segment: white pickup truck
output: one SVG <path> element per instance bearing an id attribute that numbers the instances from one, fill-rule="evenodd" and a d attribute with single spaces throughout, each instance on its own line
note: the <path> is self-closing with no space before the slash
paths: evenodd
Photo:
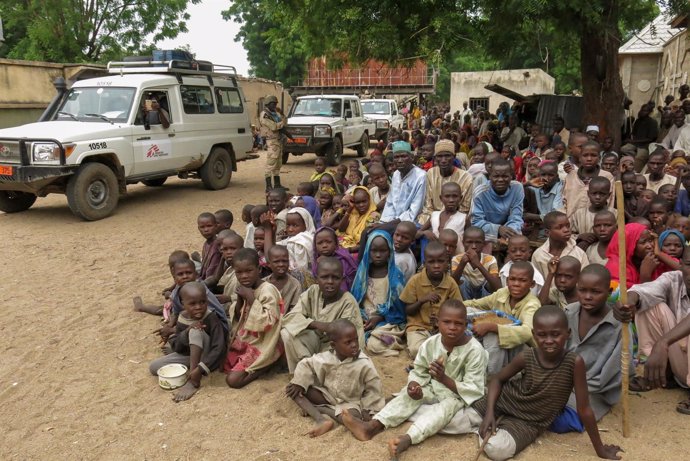
<path id="1" fill-rule="evenodd" d="M 206 188 L 214 190 L 227 188 L 238 161 L 246 159 L 252 147 L 252 135 L 247 107 L 233 67 L 217 66 L 206 70 L 192 69 L 187 61 L 161 61 L 109 63 L 110 75 L 76 82 L 69 91 L 58 96 L 54 102 L 55 112 L 44 121 L 0 130 L 0 210 L 7 213 L 23 211 L 32 206 L 38 197 L 53 193 L 66 193 L 69 207 L 75 215 L 86 220 L 101 220 L 113 212 L 127 185 L 141 182 L 148 186 L 162 186 L 169 176 L 200 178 Z"/>
<path id="2" fill-rule="evenodd" d="M 369 118 L 374 120 L 376 125 L 375 132 L 370 134 L 375 138 L 387 142 L 388 133 L 391 127 L 402 131 L 405 117 L 399 112 L 396 101 L 387 99 L 370 99 L 362 101 L 362 108 L 365 115 Z"/>
<path id="3" fill-rule="evenodd" d="M 286 128 L 293 138 L 287 139 L 283 149 L 283 163 L 287 162 L 290 154 L 299 155 L 306 153 L 314 153 L 318 156 L 325 156 L 328 165 L 333 166 L 340 164 L 344 147 L 355 148 L 359 157 L 364 157 L 369 151 L 369 137 L 375 132 L 375 123 L 363 114 L 359 98 L 355 96 L 343 95 L 315 95 L 313 96 L 303 96 L 296 99 L 289 114 Z"/>

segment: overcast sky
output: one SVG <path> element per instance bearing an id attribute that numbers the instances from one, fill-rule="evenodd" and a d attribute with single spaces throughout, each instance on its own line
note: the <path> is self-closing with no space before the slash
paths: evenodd
<path id="1" fill-rule="evenodd" d="M 188 11 L 190 18 L 187 23 L 188 33 L 180 34 L 175 40 L 166 40 L 158 44 L 159 49 L 173 49 L 178 46 L 189 45 L 191 49 L 196 55 L 197 59 L 211 61 L 217 64 L 234 65 L 239 73 L 247 77 L 249 67 L 246 52 L 240 42 L 235 42 L 234 37 L 238 33 L 240 25 L 232 21 L 226 21 L 221 17 L 221 12 L 229 7 L 230 2 L 226 0 L 204 0 L 200 3 L 188 6 Z"/>

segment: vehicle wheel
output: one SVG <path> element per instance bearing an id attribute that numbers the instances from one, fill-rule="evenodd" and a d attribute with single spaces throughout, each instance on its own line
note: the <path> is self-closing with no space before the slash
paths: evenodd
<path id="1" fill-rule="evenodd" d="M 342 158 L 343 152 L 342 140 L 338 137 L 336 137 L 331 144 L 329 144 L 326 150 L 326 163 L 330 166 L 337 166 L 340 162 Z"/>
<path id="2" fill-rule="evenodd" d="M 282 154 L 282 164 L 287 164 L 289 160 L 290 154 L 289 152 L 283 151 Z"/>
<path id="3" fill-rule="evenodd" d="M 35 202 L 38 197 L 34 194 L 17 191 L 0 191 L 0 211 L 7 213 L 14 213 L 24 211 L 30 208 Z"/>
<path id="4" fill-rule="evenodd" d="M 110 215 L 116 207 L 119 199 L 119 191 L 117 178 L 112 169 L 102 163 L 87 163 L 82 165 L 75 175 L 71 177 L 67 185 L 66 193 L 69 207 L 74 214 L 82 219 L 90 221 L 102 219 Z"/>
<path id="5" fill-rule="evenodd" d="M 365 132 L 362 136 L 360 145 L 358 145 L 356 150 L 358 158 L 359 157 L 364 157 L 368 154 L 369 148 L 369 138 L 367 133 Z"/>
<path id="6" fill-rule="evenodd" d="M 163 186 L 167 179 L 167 177 L 162 177 L 164 178 L 158 178 L 146 180 L 142 180 L 143 184 L 149 187 L 159 187 Z"/>
<path id="7" fill-rule="evenodd" d="M 215 147 L 204 164 L 199 170 L 199 174 L 205 187 L 210 190 L 218 190 L 226 188 L 231 180 L 232 168 L 231 157 L 227 150 L 221 147 Z"/>
<path id="8" fill-rule="evenodd" d="M 380 140 L 383 141 L 384 145 L 388 146 L 388 132 L 387 132 L 385 133 L 384 133 Z"/>

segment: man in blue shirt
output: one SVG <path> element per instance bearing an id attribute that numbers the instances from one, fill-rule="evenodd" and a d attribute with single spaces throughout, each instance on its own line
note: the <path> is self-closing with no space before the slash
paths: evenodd
<path id="1" fill-rule="evenodd" d="M 400 221 L 407 221 L 415 222 L 422 209 L 424 203 L 426 183 L 426 172 L 413 164 L 414 157 L 411 145 L 404 141 L 397 141 L 391 144 L 395 164 L 397 168 L 393 175 L 390 191 L 386 199 L 386 203 L 380 218 L 380 222 L 372 225 L 363 232 L 360 241 L 359 255 L 360 261 L 365 250 L 367 237 L 370 232 L 377 229 L 385 231 L 392 235 Z"/>
<path id="2" fill-rule="evenodd" d="M 522 184 L 512 180 L 513 175 L 511 164 L 502 157 L 493 162 L 489 178 L 490 182 L 481 186 L 476 190 L 471 213 L 471 224 L 484 230 L 487 239 L 495 241 L 498 237 L 507 238 L 521 234 L 523 225 L 523 213 L 524 191 Z"/>

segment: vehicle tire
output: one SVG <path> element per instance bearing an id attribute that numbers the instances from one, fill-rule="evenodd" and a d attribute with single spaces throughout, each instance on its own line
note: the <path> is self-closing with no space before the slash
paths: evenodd
<path id="1" fill-rule="evenodd" d="M 228 185 L 231 179 L 232 169 L 231 157 L 227 150 L 221 147 L 215 147 L 205 162 L 199 170 L 199 174 L 205 187 L 210 190 L 216 190 L 225 189 Z"/>
<path id="2" fill-rule="evenodd" d="M 289 152 L 283 151 L 282 154 L 282 164 L 287 164 L 289 160 L 290 154 Z"/>
<path id="3" fill-rule="evenodd" d="M 94 162 L 83 164 L 79 169 L 76 174 L 71 177 L 67 185 L 66 193 L 69 207 L 74 214 L 84 220 L 93 221 L 102 219 L 110 215 L 118 205 L 119 195 L 118 180 L 113 170 L 106 165 Z"/>
<path id="4" fill-rule="evenodd" d="M 361 142 L 357 147 L 356 150 L 358 158 L 359 157 L 364 157 L 368 154 L 369 148 L 369 138 L 367 133 L 366 132 L 362 135 Z"/>
<path id="5" fill-rule="evenodd" d="M 0 191 L 0 211 L 7 213 L 14 213 L 24 211 L 30 208 L 35 202 L 37 198 L 36 194 L 18 191 Z"/>
<path id="6" fill-rule="evenodd" d="M 380 140 L 387 146 L 388 144 L 388 132 L 384 133 Z"/>
<path id="7" fill-rule="evenodd" d="M 159 187 L 163 186 L 167 179 L 167 177 L 162 177 L 164 178 L 157 178 L 153 179 L 143 180 L 142 181 L 143 184 L 149 187 Z"/>
<path id="8" fill-rule="evenodd" d="M 326 157 L 326 162 L 328 166 L 337 166 L 340 162 L 342 158 L 343 152 L 343 147 L 341 139 L 337 137 L 329 144 L 325 151 Z"/>

